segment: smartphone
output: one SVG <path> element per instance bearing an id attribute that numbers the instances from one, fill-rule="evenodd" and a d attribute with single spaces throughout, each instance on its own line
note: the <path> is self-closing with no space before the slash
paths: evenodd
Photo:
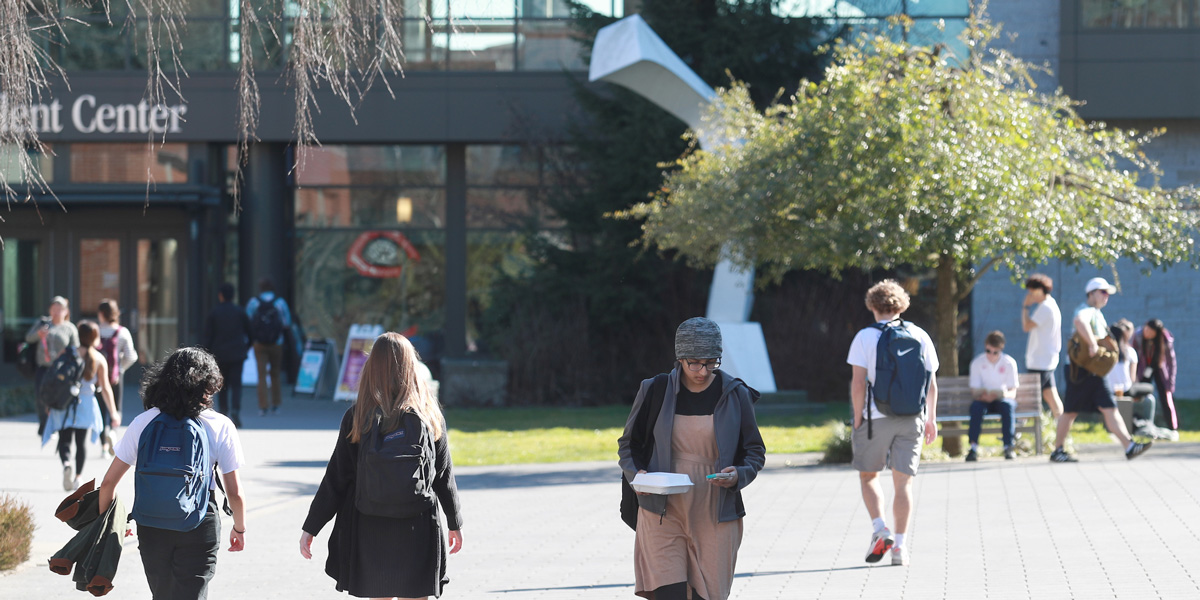
<path id="1" fill-rule="evenodd" d="M 731 479 L 736 475 L 731 472 L 722 472 L 720 473 L 715 473 L 707 475 L 705 479 L 716 480 L 726 480 Z"/>

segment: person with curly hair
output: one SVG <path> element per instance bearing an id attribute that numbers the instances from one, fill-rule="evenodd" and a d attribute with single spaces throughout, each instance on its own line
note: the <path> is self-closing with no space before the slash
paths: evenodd
<path id="1" fill-rule="evenodd" d="M 363 598 L 424 598 L 441 595 L 445 584 L 447 555 L 457 553 L 463 545 L 461 508 L 453 472 L 446 425 L 439 403 L 421 375 L 418 352 L 400 333 L 388 332 L 375 339 L 362 370 L 356 402 L 344 414 L 334 450 L 303 525 L 298 548 L 302 558 L 311 559 L 313 538 L 336 516 L 324 572 L 336 581 L 336 589 Z M 409 451 L 418 444 L 433 456 L 422 455 L 423 462 L 432 459 L 432 472 L 425 472 L 422 486 L 379 463 L 379 453 L 370 451 L 371 445 L 391 451 Z M 443 533 L 438 508 L 445 512 L 447 533 Z M 395 509 L 405 500 L 403 512 L 397 515 Z"/>
<path id="2" fill-rule="evenodd" d="M 937 435 L 936 418 L 938 357 L 931 338 L 923 329 L 912 323 L 900 320 L 900 315 L 910 307 L 910 296 L 896 281 L 888 279 L 875 284 L 866 293 L 866 306 L 874 316 L 875 323 L 859 331 L 852 342 L 847 361 L 852 366 L 851 396 L 853 419 L 852 443 L 853 453 L 852 466 L 859 472 L 862 497 L 874 530 L 865 559 L 868 563 L 877 563 L 891 549 L 891 565 L 908 566 L 909 558 L 906 536 L 913 509 L 912 484 L 920 463 L 922 442 L 932 444 Z M 889 327 L 904 328 L 919 344 L 928 382 L 924 414 L 908 415 L 887 415 L 869 395 L 876 381 L 877 351 L 884 329 Z M 894 537 L 884 518 L 884 495 L 878 474 L 890 464 L 894 488 L 893 511 L 896 532 Z M 916 352 L 914 347 L 904 352 Z"/>
<path id="3" fill-rule="evenodd" d="M 229 552 L 244 550 L 246 528 L 243 496 L 238 471 L 245 461 L 237 430 L 229 418 L 212 409 L 212 397 L 224 383 L 213 355 L 201 349 L 188 347 L 178 349 L 165 359 L 147 368 L 142 377 L 143 412 L 132 421 L 115 448 L 116 455 L 101 484 L 99 498 L 99 511 L 102 515 L 112 502 L 115 488 L 130 467 L 136 464 L 143 433 L 151 422 L 162 413 L 181 420 L 192 419 L 199 421 L 208 437 L 207 470 L 219 470 L 233 518 Z M 206 514 L 200 524 L 190 531 L 178 531 L 138 524 L 139 550 L 152 597 L 177 600 L 206 598 L 208 585 L 214 575 L 220 543 L 220 521 L 216 500 L 216 480 L 214 476 L 209 489 Z"/>

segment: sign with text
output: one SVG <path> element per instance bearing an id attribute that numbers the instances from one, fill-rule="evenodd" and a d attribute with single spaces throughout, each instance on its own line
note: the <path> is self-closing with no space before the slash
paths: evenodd
<path id="1" fill-rule="evenodd" d="M 351 326 L 347 337 L 339 374 L 337 387 L 334 394 L 334 400 L 353 400 L 357 399 L 358 384 L 361 376 L 361 372 L 375 339 L 384 333 L 383 325 L 364 324 Z"/>

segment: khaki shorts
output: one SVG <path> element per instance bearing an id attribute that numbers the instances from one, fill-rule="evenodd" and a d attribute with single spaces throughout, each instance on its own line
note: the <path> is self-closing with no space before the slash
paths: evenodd
<path id="1" fill-rule="evenodd" d="M 864 472 L 879 472 L 890 466 L 893 470 L 913 476 L 917 474 L 924 434 L 925 420 L 924 415 L 875 418 L 871 421 L 873 435 L 868 440 L 868 426 L 866 418 L 859 427 L 852 432 L 853 466 L 856 470 Z"/>

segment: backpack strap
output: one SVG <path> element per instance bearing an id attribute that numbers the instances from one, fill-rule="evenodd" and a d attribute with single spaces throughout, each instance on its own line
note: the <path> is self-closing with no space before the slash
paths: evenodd
<path id="1" fill-rule="evenodd" d="M 216 463 L 214 463 L 213 471 L 213 475 L 217 485 L 217 488 L 221 491 L 223 498 L 223 505 L 222 509 L 225 514 L 229 516 L 233 516 L 233 513 L 230 507 L 228 499 L 228 495 L 223 485 L 219 472 L 216 467 Z"/>

